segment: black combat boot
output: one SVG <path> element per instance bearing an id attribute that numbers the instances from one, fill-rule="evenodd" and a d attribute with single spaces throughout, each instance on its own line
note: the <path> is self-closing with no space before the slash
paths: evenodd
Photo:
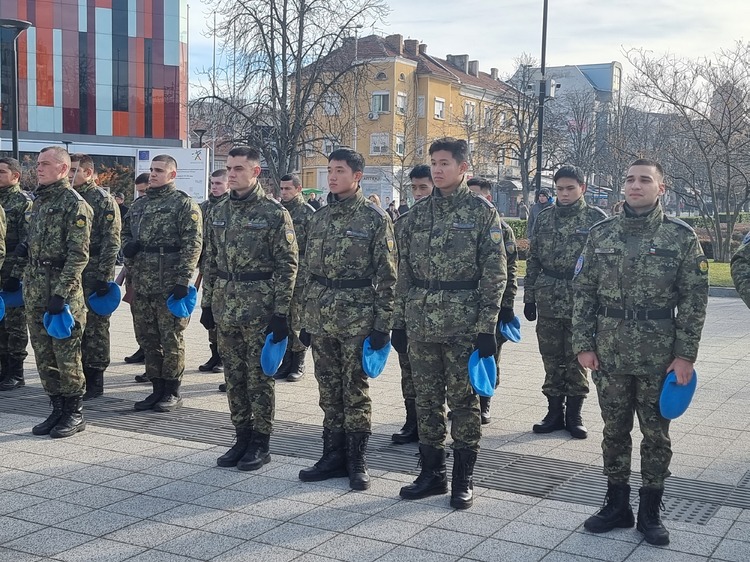
<path id="1" fill-rule="evenodd" d="M 400 491 L 400 497 L 409 500 L 419 499 L 434 495 L 439 495 L 447 493 L 448 489 L 447 485 L 446 454 L 444 449 L 420 444 L 419 451 L 421 470 L 420 474 L 412 484 L 402 487 Z"/>
<path id="2" fill-rule="evenodd" d="M 160 400 L 153 406 L 153 410 L 159 412 L 170 412 L 179 408 L 182 406 L 182 400 L 179 391 L 182 382 L 178 379 L 166 379 L 164 383 L 164 391 Z"/>
<path id="3" fill-rule="evenodd" d="M 63 415 L 63 410 L 65 403 L 65 398 L 62 396 L 50 396 L 50 402 L 52 406 L 52 411 L 46 420 L 32 428 L 32 433 L 35 435 L 48 435 L 53 428 L 58 424 Z"/>
<path id="4" fill-rule="evenodd" d="M 1 388 L 8 375 L 8 355 L 7 354 L 3 355 L 0 355 L 0 388 Z"/>
<path id="5" fill-rule="evenodd" d="M 309 468 L 300 470 L 299 475 L 299 479 L 305 482 L 312 482 L 321 481 L 333 478 L 344 477 L 348 475 L 345 445 L 345 434 L 342 432 L 334 432 L 324 427 L 323 434 L 323 455 L 315 465 Z"/>
<path id="6" fill-rule="evenodd" d="M 473 504 L 473 475 L 474 467 L 477 457 L 477 453 L 468 449 L 455 449 L 453 452 L 454 457 L 451 486 L 451 495 L 450 506 L 456 509 L 469 509 Z"/>
<path id="7" fill-rule="evenodd" d="M 155 378 L 151 380 L 153 390 L 151 394 L 143 400 L 135 403 L 133 408 L 138 411 L 139 411 L 152 409 L 162 398 L 165 391 L 165 380 L 160 378 Z"/>
<path id="8" fill-rule="evenodd" d="M 637 530 L 643 534 L 647 543 L 654 545 L 666 545 L 670 543 L 669 533 L 663 524 L 660 517 L 660 510 L 664 509 L 662 501 L 663 493 L 663 489 L 642 487 L 639 491 L 640 501 L 637 518 Z"/>
<path id="9" fill-rule="evenodd" d="M 290 373 L 292 368 L 292 361 L 293 353 L 290 347 L 288 347 L 285 353 L 281 364 L 276 372 L 273 376 L 274 379 L 279 380 L 286 379 Z"/>
<path id="10" fill-rule="evenodd" d="M 586 439 L 588 434 L 586 428 L 583 424 L 581 413 L 583 402 L 586 396 L 568 396 L 566 400 L 565 413 L 565 427 L 572 437 L 578 439 Z"/>
<path id="11" fill-rule="evenodd" d="M 291 364 L 291 368 L 286 380 L 289 382 L 297 382 L 305 375 L 305 359 L 307 350 L 305 349 L 298 352 L 292 352 Z"/>
<path id="12" fill-rule="evenodd" d="M 227 393 L 227 384 L 225 383 L 221 383 L 218 388 L 219 392 Z"/>
<path id="13" fill-rule="evenodd" d="M 139 383 L 148 383 L 150 379 L 146 373 L 144 373 L 140 375 L 136 375 L 134 378 L 135 381 Z"/>
<path id="14" fill-rule="evenodd" d="M 480 405 L 481 425 L 488 425 L 491 421 L 491 415 L 490 410 L 491 402 L 491 398 L 489 397 L 480 396 Z"/>
<path id="15" fill-rule="evenodd" d="M 8 391 L 25 386 L 23 363 L 23 360 L 8 356 L 5 366 L 5 378 L 0 386 L 0 391 Z"/>
<path id="16" fill-rule="evenodd" d="M 564 404 L 564 397 L 560 396 L 547 396 L 548 404 L 548 412 L 541 422 L 533 425 L 532 432 L 543 434 L 559 430 L 565 429 Z"/>
<path id="17" fill-rule="evenodd" d="M 367 469 L 366 452 L 370 434 L 367 432 L 346 433 L 346 467 L 349 477 L 351 490 L 366 490 L 370 488 L 370 477 Z"/>
<path id="18" fill-rule="evenodd" d="M 630 504 L 630 493 L 631 489 L 628 484 L 617 484 L 609 483 L 604 505 L 601 510 L 587 519 L 584 523 L 584 528 L 593 533 L 602 533 L 610 531 L 616 528 L 629 528 L 633 527 L 635 523 L 632 508 Z"/>
<path id="19" fill-rule="evenodd" d="M 269 452 L 269 447 L 270 435 L 253 431 L 247 448 L 245 453 L 237 464 L 238 470 L 245 471 L 250 471 L 257 470 L 271 461 L 271 456 Z"/>
<path id="20" fill-rule="evenodd" d="M 412 442 L 416 442 L 419 440 L 418 433 L 418 429 L 416 404 L 414 399 L 407 399 L 404 401 L 406 412 L 406 420 L 404 425 L 399 432 L 392 434 L 392 442 L 396 444 L 404 444 Z"/>
<path id="21" fill-rule="evenodd" d="M 221 365 L 221 359 L 218 350 L 217 344 L 211 342 L 210 346 L 211 356 L 206 363 L 201 365 L 198 367 L 199 371 L 204 372 L 213 372 L 214 368 Z"/>
<path id="22" fill-rule="evenodd" d="M 237 466 L 238 462 L 246 453 L 250 440 L 252 432 L 252 426 L 248 428 L 236 428 L 236 439 L 234 445 L 225 453 L 217 459 L 217 466 L 222 467 L 232 467 Z"/>
<path id="23" fill-rule="evenodd" d="M 103 382 L 104 370 L 98 369 L 84 368 L 84 373 L 86 380 L 86 391 L 83 396 L 83 400 L 86 401 L 103 395 Z"/>
<path id="24" fill-rule="evenodd" d="M 86 425 L 82 411 L 83 403 L 82 396 L 74 396 L 72 397 L 66 397 L 63 409 L 63 414 L 56 426 L 50 430 L 50 437 L 55 438 L 62 438 L 69 437 L 86 429 Z"/>
<path id="25" fill-rule="evenodd" d="M 133 354 L 124 358 L 124 361 L 129 364 L 144 363 L 145 361 L 145 352 L 140 346 L 137 351 Z"/>

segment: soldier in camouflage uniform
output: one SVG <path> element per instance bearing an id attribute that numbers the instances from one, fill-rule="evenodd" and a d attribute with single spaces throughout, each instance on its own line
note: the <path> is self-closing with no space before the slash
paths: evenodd
<path id="1" fill-rule="evenodd" d="M 167 309 L 166 301 L 171 294 L 176 299 L 187 297 L 189 284 L 199 259 L 202 243 L 202 226 L 200 210 L 188 194 L 176 189 L 174 182 L 177 172 L 177 162 L 169 155 L 157 155 L 151 163 L 148 189 L 145 196 L 134 200 L 125 219 L 123 230 L 123 252 L 134 291 L 132 309 L 136 338 L 145 353 L 146 373 L 152 383 L 153 391 L 148 397 L 134 404 L 136 410 L 152 409 L 161 412 L 169 412 L 183 405 L 179 391 L 185 365 L 185 348 L 183 334 L 190 318 L 177 318 Z"/>
<path id="2" fill-rule="evenodd" d="M 731 272 L 735 287 L 746 305 L 750 308 L 750 231 L 745 237 L 741 246 L 734 255 L 731 260 Z"/>
<path id="3" fill-rule="evenodd" d="M 14 292 L 20 289 L 20 282 L 28 260 L 15 255 L 18 244 L 26 240 L 28 231 L 28 223 L 31 213 L 32 199 L 19 185 L 22 169 L 19 162 L 12 158 L 0 158 L 0 204 L 4 211 L 7 223 L 7 229 L 5 233 L 6 255 L 0 271 L 3 291 Z M 4 319 L 0 323 L 0 391 L 9 391 L 25 385 L 23 364 L 27 355 L 28 334 L 24 306 L 11 308 L 6 306 Z"/>
<path id="4" fill-rule="evenodd" d="M 369 337 L 373 350 L 381 349 L 389 344 L 396 276 L 397 252 L 391 219 L 385 212 L 365 198 L 359 185 L 366 164 L 362 155 L 348 148 L 341 148 L 329 154 L 328 181 L 330 192 L 327 205 L 314 213 L 308 225 L 306 256 L 305 305 L 300 339 L 305 346 L 311 342 L 320 397 L 320 405 L 324 413 L 323 430 L 324 448 L 322 457 L 313 467 L 299 471 L 299 478 L 304 481 L 318 481 L 349 475 L 350 487 L 355 490 L 369 489 L 370 483 L 366 462 L 366 449 L 371 431 L 371 403 L 368 379 L 362 367 L 362 352 L 364 339 Z"/>
<path id="5" fill-rule="evenodd" d="M 628 170 L 624 186 L 625 204 L 623 213 L 594 225 L 575 268 L 573 322 L 573 351 L 583 367 L 592 369 L 604 423 L 602 448 L 604 472 L 608 479 L 606 506 L 584 522 L 585 529 L 597 533 L 634 525 L 633 511 L 629 503 L 633 420 L 637 412 L 642 435 L 640 503 L 636 526 L 648 543 L 660 545 L 669 544 L 669 534 L 661 522 L 659 511 L 672 453 L 669 435 L 669 421 L 661 416 L 659 406 L 660 393 L 666 374 L 674 369 L 679 384 L 687 384 L 692 377 L 707 305 L 708 266 L 695 233 L 686 223 L 664 214 L 658 198 L 665 192 L 664 171 L 658 163 L 648 160 L 636 160 Z"/>
<path id="6" fill-rule="evenodd" d="M 85 429 L 82 411 L 82 397 L 86 389 L 81 360 L 81 338 L 86 325 L 86 309 L 82 287 L 82 275 L 89 258 L 90 234 L 94 213 L 78 192 L 71 188 L 67 176 L 71 165 L 70 156 L 64 148 L 53 146 L 42 149 L 37 162 L 38 185 L 31 213 L 27 242 L 16 250 L 17 256 L 28 255 L 29 263 L 24 272 L 23 293 L 31 342 L 35 353 L 37 368 L 45 391 L 50 397 L 53 409 L 49 417 L 31 430 L 36 435 L 50 435 L 54 437 L 67 437 Z M 67 303 L 75 320 L 70 338 L 56 339 L 48 335 L 43 323 L 44 314 L 55 315 L 62 314 Z"/>
<path id="7" fill-rule="evenodd" d="M 413 204 L 401 240 L 401 253 L 392 345 L 401 353 L 408 351 L 413 370 L 418 418 L 422 471 L 414 483 L 401 489 L 401 498 L 414 499 L 448 492 L 445 460 L 446 418 L 444 406 L 446 400 L 452 412 L 452 431 L 454 456 L 451 507 L 464 510 L 473 504 L 473 472 L 481 435 L 479 404 L 468 377 L 467 363 L 475 347 L 482 358 L 496 355 L 497 349 L 496 330 L 501 298 L 506 285 L 506 256 L 498 213 L 488 201 L 470 192 L 466 184 L 468 145 L 464 140 L 445 138 L 434 141 L 430 147 L 432 178 L 437 189 L 433 195 Z"/>
<path id="8" fill-rule="evenodd" d="M 109 291 L 108 282 L 113 279 L 115 263 L 120 249 L 121 219 L 118 205 L 113 197 L 105 190 L 97 186 L 94 181 L 95 170 L 93 161 L 90 156 L 83 154 L 72 154 L 69 178 L 73 188 L 80 194 L 93 210 L 93 218 L 88 262 L 83 274 L 83 291 L 86 298 L 95 293 L 100 296 L 105 296 Z M 101 316 L 88 309 L 86 323 L 81 345 L 83 370 L 86 381 L 86 390 L 83 401 L 103 395 L 103 376 L 110 363 L 110 316 Z"/>
<path id="9" fill-rule="evenodd" d="M 300 342 L 298 335 L 301 328 L 301 313 L 304 284 L 300 281 L 306 277 L 304 271 L 299 271 L 289 314 L 290 334 L 290 342 L 284 360 L 275 377 L 277 379 L 284 379 L 290 382 L 297 382 L 304 376 L 307 347 Z M 289 174 L 280 177 L 280 193 L 281 203 L 290 214 L 293 222 L 300 254 L 300 264 L 303 260 L 307 238 L 307 230 L 309 221 L 316 209 L 307 204 L 302 194 L 302 185 L 298 176 Z"/>
<path id="10" fill-rule="evenodd" d="M 603 211 L 586 203 L 584 198 L 585 180 L 582 170 L 574 166 L 563 166 L 553 175 L 558 197 L 556 203 L 542 210 L 536 220 L 533 232 L 529 233 L 530 247 L 524 289 L 524 315 L 528 321 L 537 320 L 537 340 L 545 371 L 545 380 L 541 389 L 548 402 L 548 411 L 543 420 L 532 428 L 535 433 L 548 433 L 566 428 L 574 438 L 584 439 L 588 435 L 581 416 L 582 403 L 589 391 L 587 372 L 578 362 L 572 350 L 572 327 L 573 291 L 572 282 L 576 260 L 583 250 L 590 227 L 607 217 Z"/>
<path id="11" fill-rule="evenodd" d="M 205 265 L 207 238 L 205 235 L 208 227 L 207 221 L 211 210 L 221 202 L 229 197 L 229 188 L 227 184 L 227 173 L 226 169 L 213 171 L 210 180 L 210 192 L 207 200 L 203 201 L 200 205 L 203 219 L 203 228 L 204 232 L 203 247 L 200 263 L 200 271 L 205 279 L 206 263 Z M 223 363 L 218 348 L 218 338 L 217 329 L 215 326 L 211 329 L 207 330 L 211 352 L 211 356 L 207 362 L 199 366 L 199 371 L 204 372 L 213 372 L 217 373 L 223 371 Z"/>
<path id="12" fill-rule="evenodd" d="M 277 201 L 267 198 L 258 180 L 261 171 L 259 150 L 251 147 L 237 147 L 230 150 L 227 161 L 229 196 L 214 207 L 207 220 L 207 237 L 201 322 L 208 329 L 218 327 L 218 340 L 223 356 L 228 399 L 232 422 L 236 429 L 236 444 L 216 461 L 222 467 L 236 466 L 240 470 L 257 470 L 270 461 L 269 446 L 274 414 L 274 378 L 263 373 L 259 362 L 266 334 L 272 333 L 274 344 L 289 336 L 288 314 L 297 272 L 298 251 L 291 217 Z"/>
<path id="13" fill-rule="evenodd" d="M 401 385 L 406 411 L 406 422 L 399 432 L 392 434 L 392 440 L 396 445 L 419 441 L 416 403 L 416 391 L 414 387 L 413 375 L 408 353 L 399 351 L 398 357 L 401 374 Z M 423 164 L 414 167 L 409 174 L 412 194 L 415 202 L 432 195 L 434 187 L 429 166 Z M 400 214 L 394 225 L 397 248 L 402 246 L 401 238 L 403 234 L 407 220 L 408 210 Z"/>

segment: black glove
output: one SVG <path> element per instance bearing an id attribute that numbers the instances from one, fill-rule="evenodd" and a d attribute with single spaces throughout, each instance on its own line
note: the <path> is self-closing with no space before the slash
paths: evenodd
<path id="1" fill-rule="evenodd" d="M 137 241 L 132 241 L 125 244 L 122 248 L 122 252 L 125 257 L 129 259 L 133 258 L 141 249 L 141 244 Z"/>
<path id="2" fill-rule="evenodd" d="M 65 303 L 65 299 L 61 296 L 57 295 L 54 295 L 48 300 L 47 311 L 50 315 L 55 315 L 59 314 L 63 312 Z"/>
<path id="3" fill-rule="evenodd" d="M 501 308 L 499 318 L 500 321 L 506 324 L 512 322 L 515 317 L 513 308 Z"/>
<path id="4" fill-rule="evenodd" d="M 369 335 L 371 348 L 375 351 L 379 350 L 386 346 L 390 342 L 390 337 L 388 333 L 377 330 L 372 330 Z"/>
<path id="5" fill-rule="evenodd" d="M 526 303 L 524 307 L 524 314 L 525 318 L 529 321 L 533 321 L 537 319 L 537 309 L 535 303 Z"/>
<path id="6" fill-rule="evenodd" d="M 188 294 L 188 287 L 184 285 L 176 284 L 173 289 L 171 294 L 173 295 L 174 299 L 179 300 L 186 297 Z"/>
<path id="7" fill-rule="evenodd" d="M 494 356 L 497 351 L 497 342 L 494 334 L 478 333 L 475 346 L 479 351 L 480 358 L 484 358 Z"/>
<path id="8" fill-rule="evenodd" d="M 20 242 L 16 247 L 13 253 L 16 257 L 23 258 L 28 257 L 28 252 L 29 248 L 27 242 Z"/>
<path id="9" fill-rule="evenodd" d="M 306 347 L 310 347 L 312 335 L 309 333 L 303 328 L 300 331 L 298 338 L 302 344 Z"/>
<path id="10" fill-rule="evenodd" d="M 109 292 L 109 284 L 105 281 L 96 281 L 94 287 L 95 292 L 98 297 L 102 297 L 106 296 Z"/>
<path id="11" fill-rule="evenodd" d="M 20 280 L 14 277 L 10 277 L 3 283 L 2 290 L 9 293 L 18 291 L 20 288 Z"/>
<path id="12" fill-rule="evenodd" d="M 212 330 L 216 325 L 211 307 L 203 307 L 200 319 L 200 323 L 203 325 L 206 330 Z"/>
<path id="13" fill-rule="evenodd" d="M 289 330 L 288 319 L 286 315 L 274 314 L 266 330 L 266 334 L 272 333 L 273 335 L 272 341 L 274 344 L 280 342 L 289 335 Z"/>
<path id="14" fill-rule="evenodd" d="M 402 354 L 407 353 L 408 345 L 408 341 L 405 329 L 393 329 L 391 335 L 391 341 L 392 345 L 397 352 Z"/>

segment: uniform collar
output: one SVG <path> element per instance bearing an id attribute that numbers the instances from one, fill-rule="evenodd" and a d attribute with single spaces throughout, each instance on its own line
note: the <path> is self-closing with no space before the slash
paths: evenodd
<path id="1" fill-rule="evenodd" d="M 177 190 L 174 182 L 170 182 L 161 186 L 149 187 L 146 192 L 146 196 L 149 198 L 158 198 L 163 196 L 170 192 Z"/>
<path id="2" fill-rule="evenodd" d="M 471 192 L 468 187 L 466 176 L 464 175 L 460 184 L 450 195 L 443 195 L 441 191 L 436 187 L 434 188 L 432 198 L 434 204 L 441 205 L 449 205 L 459 201 L 468 196 Z"/>
<path id="3" fill-rule="evenodd" d="M 556 212 L 559 216 L 564 217 L 571 216 L 579 213 L 586 205 L 585 200 L 582 195 L 578 200 L 573 203 L 569 205 L 561 205 L 558 200 L 554 203 Z"/>
<path id="4" fill-rule="evenodd" d="M 361 202 L 365 199 L 360 186 L 358 186 L 353 194 L 345 199 L 341 200 L 335 195 L 333 193 L 329 193 L 327 198 L 328 204 L 333 210 L 341 209 L 342 210 L 347 209 Z"/>
<path id="5" fill-rule="evenodd" d="M 77 187 L 73 186 L 76 191 L 81 194 L 85 193 L 97 187 L 93 179 L 91 179 Z"/>
<path id="6" fill-rule="evenodd" d="M 255 183 L 246 196 L 240 197 L 232 190 L 229 191 L 229 197 L 230 201 L 234 204 L 247 203 L 253 203 L 257 201 L 260 197 L 265 197 L 265 193 L 257 179 Z"/>
<path id="7" fill-rule="evenodd" d="M 660 202 L 651 210 L 644 214 L 636 215 L 626 202 L 621 215 L 623 225 L 625 229 L 635 231 L 645 231 L 650 232 L 656 229 L 660 225 L 663 220 L 664 214 Z"/>
<path id="8" fill-rule="evenodd" d="M 211 203 L 217 203 L 229 197 L 229 191 L 228 191 L 223 194 L 219 196 L 215 196 L 209 193 L 209 194 L 208 198 Z"/>
<path id="9" fill-rule="evenodd" d="M 37 186 L 35 193 L 37 197 L 44 197 L 56 192 L 62 189 L 66 189 L 70 188 L 70 184 L 66 176 L 65 177 L 50 184 Z"/>
<path id="10" fill-rule="evenodd" d="M 296 195 L 293 199 L 287 202 L 281 201 L 281 203 L 284 207 L 288 209 L 304 205 L 305 201 L 301 193 Z"/>

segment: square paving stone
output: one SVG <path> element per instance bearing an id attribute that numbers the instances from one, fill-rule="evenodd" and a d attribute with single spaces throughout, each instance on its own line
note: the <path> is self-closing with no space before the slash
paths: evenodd
<path id="1" fill-rule="evenodd" d="M 234 537 L 247 540 L 254 538 L 274 528 L 279 525 L 279 521 L 272 519 L 241 513 L 230 513 L 224 517 L 208 524 L 201 529 L 210 532 Z"/>
<path id="2" fill-rule="evenodd" d="M 424 525 L 431 525 L 453 512 L 454 510 L 443 507 L 442 503 L 438 506 L 420 502 L 406 501 L 400 501 L 378 513 L 379 517 L 391 518 L 403 521 L 407 521 Z"/>
<path id="3" fill-rule="evenodd" d="M 706 557 L 698 556 L 668 550 L 643 543 L 634 550 L 628 558 L 626 562 L 706 562 Z M 727 559 L 735 562 L 746 562 L 748 559 L 747 554 L 744 557 L 735 559 Z M 714 559 L 727 560 L 718 556 L 714 552 Z"/>
<path id="4" fill-rule="evenodd" d="M 100 484 L 130 474 L 129 471 L 103 466 L 90 466 L 83 469 L 77 470 L 66 474 L 65 478 L 88 484 Z"/>
<path id="5" fill-rule="evenodd" d="M 2 547 L 0 547 L 0 562 L 35 562 L 42 561 L 42 559 L 35 555 Z"/>
<path id="6" fill-rule="evenodd" d="M 47 500 L 43 502 L 17 511 L 13 513 L 13 517 L 45 525 L 54 525 L 59 522 L 65 520 L 73 519 L 91 511 L 91 509 L 86 507 L 73 504 L 58 500 Z"/>
<path id="7" fill-rule="evenodd" d="M 470 535 L 448 530 L 427 528 L 418 534 L 405 541 L 403 545 L 452 555 L 461 556 L 485 540 L 475 535 Z"/>
<path id="8" fill-rule="evenodd" d="M 57 527 L 72 531 L 78 532 L 95 536 L 101 536 L 115 531 L 138 522 L 140 519 L 126 515 L 102 510 L 97 510 L 85 514 L 74 519 L 64 520 L 57 523 Z"/>
<path id="9" fill-rule="evenodd" d="M 372 516 L 346 531 L 349 534 L 368 538 L 380 541 L 391 542 L 396 544 L 400 544 L 425 529 L 425 526 L 421 524 L 396 520 L 378 516 Z"/>
<path id="10" fill-rule="evenodd" d="M 44 557 L 50 557 L 75 547 L 92 540 L 91 536 L 55 528 L 46 528 L 9 542 L 4 545 L 5 547 L 19 550 Z"/>
<path id="11" fill-rule="evenodd" d="M 349 492 L 348 490 L 339 489 L 307 483 L 293 482 L 292 485 L 274 495 L 277 498 L 303 502 L 318 505 L 323 505 Z"/>
<path id="12" fill-rule="evenodd" d="M 286 481 L 279 479 L 258 475 L 245 479 L 240 482 L 231 485 L 228 489 L 237 490 L 266 497 L 276 495 L 281 493 L 293 487 L 298 483 L 293 481 Z"/>
<path id="13" fill-rule="evenodd" d="M 146 551 L 131 558 L 129 558 L 127 562 L 181 562 L 199 560 L 191 557 L 189 558 L 182 555 L 177 555 L 172 553 L 156 550 L 146 550 Z"/>
<path id="14" fill-rule="evenodd" d="M 246 513 L 282 520 L 289 520 L 314 508 L 314 504 L 309 504 L 273 497 L 262 499 L 256 503 L 243 508 L 242 511 Z"/>
<path id="15" fill-rule="evenodd" d="M 209 560 L 219 555 L 244 543 L 244 540 L 198 530 L 194 530 L 189 532 L 163 544 L 159 545 L 158 549 L 180 555 L 189 556 L 204 560 Z"/>
<path id="16" fill-rule="evenodd" d="M 614 540 L 608 538 L 587 533 L 571 533 L 555 550 L 596 558 L 610 562 L 620 562 L 626 559 L 635 548 L 636 544 Z"/>
<path id="17" fill-rule="evenodd" d="M 141 495 L 136 495 L 132 497 L 106 506 L 105 510 L 141 518 L 147 518 L 178 506 L 179 502 L 157 497 Z"/>
<path id="18" fill-rule="evenodd" d="M 7 542 L 34 532 L 43 528 L 43 526 L 39 524 L 23 520 L 5 516 L 0 516 L 0 545 Z"/>
<path id="19" fill-rule="evenodd" d="M 721 537 L 696 534 L 688 531 L 678 530 L 671 529 L 667 521 L 667 527 L 670 532 L 670 544 L 665 547 L 667 549 L 707 557 L 712 554 L 721 541 Z M 745 534 L 743 540 L 750 540 L 750 534 Z M 731 529 L 726 538 L 731 538 Z"/>
<path id="20" fill-rule="evenodd" d="M 336 535 L 331 532 L 287 522 L 286 522 L 255 538 L 255 542 L 262 542 L 287 549 L 297 550 L 303 552 L 308 551 Z"/>
<path id="21" fill-rule="evenodd" d="M 537 506 L 531 506 L 518 517 L 519 520 L 526 522 L 560 529 L 573 531 L 582 525 L 587 516 L 579 513 L 572 513 L 562 510 L 541 507 Z"/>
<path id="22" fill-rule="evenodd" d="M 750 558 L 750 542 L 741 541 L 730 539 L 723 539 L 713 553 L 713 558 L 734 562 L 747 562 Z"/>
<path id="23" fill-rule="evenodd" d="M 0 493 L 0 515 L 7 514 L 44 502 L 44 498 L 11 491 Z"/>
<path id="24" fill-rule="evenodd" d="M 243 492 L 225 489 L 221 489 L 196 499 L 192 503 L 221 510 L 232 511 L 240 511 L 251 507 L 263 499 L 262 496 Z"/>
<path id="25" fill-rule="evenodd" d="M 334 499 L 327 504 L 326 507 L 342 509 L 369 515 L 374 515 L 393 505 L 400 500 L 393 498 L 386 498 L 354 492 L 349 492 Z"/>
<path id="26" fill-rule="evenodd" d="M 215 558 L 213 562 L 246 562 L 256 560 L 266 562 L 287 562 L 297 558 L 302 554 L 302 552 L 267 544 L 250 541 Z"/>
<path id="27" fill-rule="evenodd" d="M 37 483 L 48 478 L 47 476 L 16 469 L 5 469 L 2 473 L 0 479 L 0 489 L 5 490 L 17 490 L 25 486 Z"/>
<path id="28" fill-rule="evenodd" d="M 166 511 L 155 515 L 149 519 L 161 522 L 191 528 L 200 528 L 210 523 L 226 516 L 227 512 L 203 506 L 190 504 L 184 504 Z"/>
<path id="29" fill-rule="evenodd" d="M 85 489 L 69 494 L 59 499 L 61 501 L 98 509 L 129 498 L 135 495 L 133 492 L 101 486 L 93 485 L 89 485 Z"/>
<path id="30" fill-rule="evenodd" d="M 167 478 L 136 472 L 122 477 L 113 479 L 102 484 L 108 487 L 115 488 L 137 493 L 142 493 L 155 488 L 171 483 L 172 481 Z"/>
<path id="31" fill-rule="evenodd" d="M 113 562 L 120 562 L 147 550 L 143 547 L 102 539 L 96 539 L 71 549 L 57 555 L 56 558 L 65 562 L 98 562 L 102 561 Z"/>
<path id="32" fill-rule="evenodd" d="M 171 461 L 155 466 L 147 471 L 149 475 L 165 477 L 173 480 L 178 479 L 182 479 L 188 476 L 205 470 L 205 467 L 176 461 Z"/>
<path id="33" fill-rule="evenodd" d="M 446 554 L 404 546 L 396 547 L 378 559 L 378 562 L 452 562 L 460 559 L 458 557 Z"/>
<path id="34" fill-rule="evenodd" d="M 197 499 L 219 490 L 217 487 L 178 480 L 147 491 L 145 495 L 153 496 L 172 500 L 180 502 L 192 502 Z"/>
<path id="35" fill-rule="evenodd" d="M 491 538 L 535 546 L 549 549 L 553 549 L 572 533 L 570 531 L 541 526 L 521 521 L 512 521 L 493 534 Z"/>
<path id="36" fill-rule="evenodd" d="M 395 547 L 394 543 L 385 542 L 359 537 L 348 535 L 337 535 L 313 549 L 310 553 L 329 557 L 338 560 L 353 562 L 370 562 L 380 558 Z"/>
<path id="37" fill-rule="evenodd" d="M 188 475 L 183 478 L 186 481 L 223 488 L 226 488 L 250 478 L 249 473 L 232 469 L 213 467 L 207 470 L 204 465 L 202 471 Z"/>
<path id="38" fill-rule="evenodd" d="M 456 510 L 436 522 L 432 526 L 432 527 L 452 530 L 467 534 L 477 535 L 486 538 L 492 535 L 509 523 L 507 520 L 490 518 L 480 515 L 474 514 L 469 511 Z"/>
<path id="39" fill-rule="evenodd" d="M 465 558 L 475 559 L 490 562 L 495 562 L 501 560 L 506 560 L 516 562 L 537 562 L 543 558 L 548 552 L 547 550 L 531 546 L 492 539 L 487 539 L 476 547 L 465 554 Z"/>
<path id="40" fill-rule="evenodd" d="M 130 544 L 134 544 L 150 548 L 154 548 L 188 532 L 189 529 L 182 527 L 151 521 L 141 521 L 132 525 L 120 529 L 106 535 L 105 538 Z"/>
<path id="41" fill-rule="evenodd" d="M 349 511 L 324 507 L 320 507 L 299 515 L 291 521 L 300 524 L 336 532 L 342 532 L 347 530 L 368 518 L 369 516 Z"/>

